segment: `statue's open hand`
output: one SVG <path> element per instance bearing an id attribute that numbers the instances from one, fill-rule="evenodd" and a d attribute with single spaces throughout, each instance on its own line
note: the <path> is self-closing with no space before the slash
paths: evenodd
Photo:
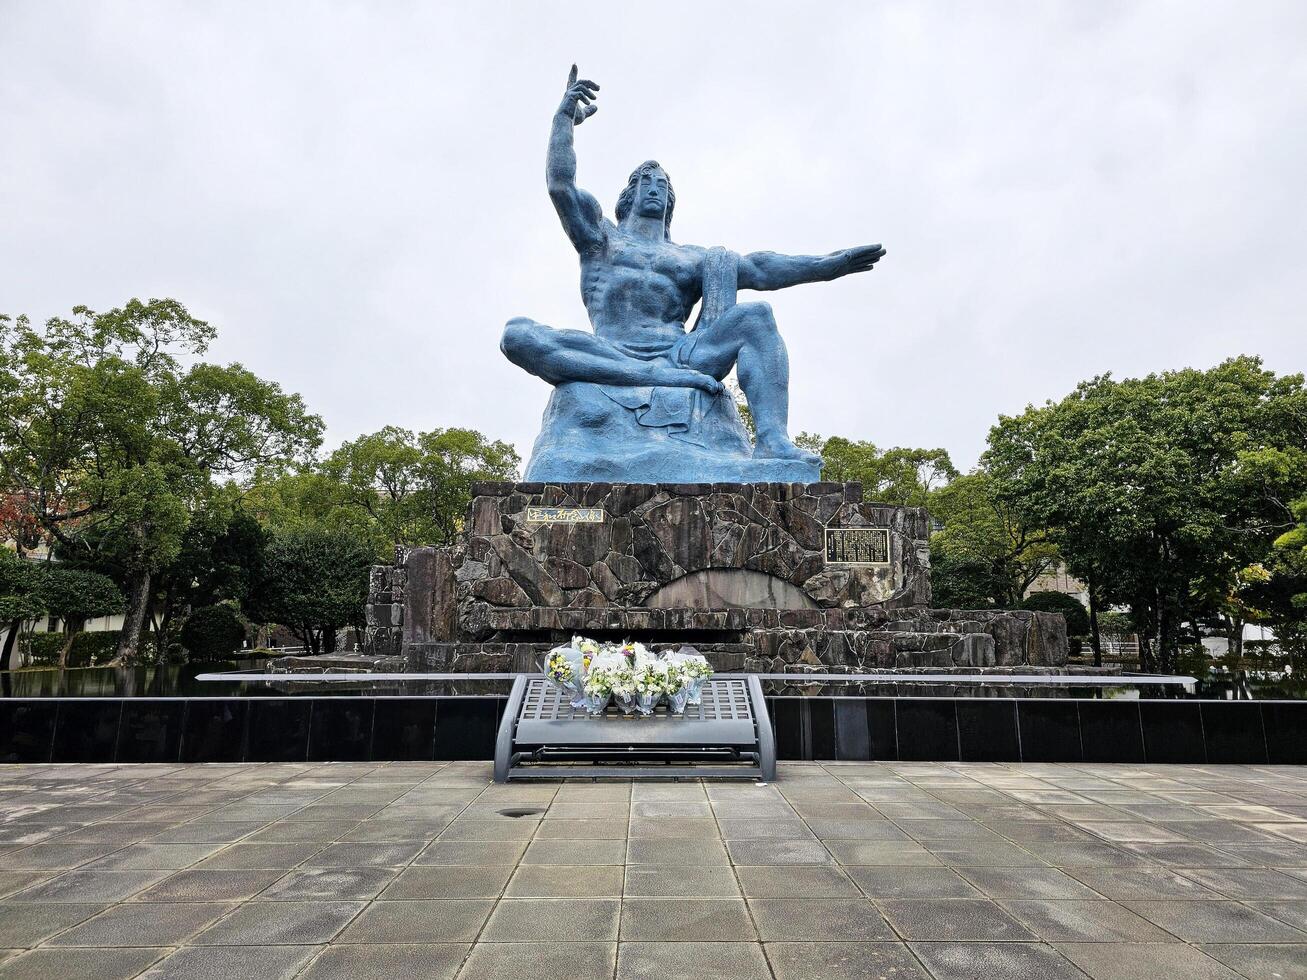
<path id="1" fill-rule="evenodd" d="M 578 67 L 574 64 L 569 75 L 568 86 L 558 111 L 572 118 L 574 125 L 579 125 L 598 111 L 597 105 L 591 104 L 597 97 L 599 86 L 592 81 L 584 79 L 578 80 Z"/>
<path id="2" fill-rule="evenodd" d="M 846 274 L 868 271 L 872 270 L 876 262 L 886 254 L 886 250 L 879 244 L 859 246 L 845 250 Z"/>

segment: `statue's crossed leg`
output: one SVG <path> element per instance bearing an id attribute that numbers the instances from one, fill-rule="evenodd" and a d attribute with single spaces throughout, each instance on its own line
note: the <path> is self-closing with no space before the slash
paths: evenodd
<path id="1" fill-rule="evenodd" d="M 500 347 L 511 362 L 555 385 L 573 381 L 625 386 L 694 387 L 715 395 L 723 390 L 721 382 L 734 367 L 753 415 L 756 429 L 755 458 L 797 459 L 816 463 L 819 458 L 796 447 L 788 436 L 788 355 L 769 304 L 758 302 L 734 305 L 704 330 L 689 334 L 668 356 L 646 361 L 624 353 L 606 341 L 586 331 L 552 328 L 526 318 L 516 318 L 507 324 Z"/>
<path id="2" fill-rule="evenodd" d="M 520 316 L 507 323 L 501 343 L 501 350 L 512 363 L 554 385 L 572 382 L 585 382 L 623 386 L 694 387 L 715 395 L 724 389 L 719 380 L 698 370 L 678 365 L 664 357 L 645 360 L 626 354 L 607 341 L 587 331 L 551 327 Z"/>

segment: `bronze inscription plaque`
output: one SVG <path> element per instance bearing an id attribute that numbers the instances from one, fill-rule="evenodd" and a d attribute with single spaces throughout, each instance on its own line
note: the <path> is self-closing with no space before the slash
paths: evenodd
<path id="1" fill-rule="evenodd" d="M 889 547 L 889 529 L 885 527 L 859 527 L 855 528 L 825 528 L 825 564 L 860 565 L 886 565 L 890 564 Z"/>
<path id="2" fill-rule="evenodd" d="M 597 507 L 561 507 L 527 506 L 526 521 L 532 523 L 567 524 L 604 523 L 604 509 Z"/>

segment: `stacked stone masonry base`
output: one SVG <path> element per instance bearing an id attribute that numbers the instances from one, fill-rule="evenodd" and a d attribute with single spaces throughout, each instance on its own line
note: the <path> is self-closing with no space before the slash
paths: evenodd
<path id="1" fill-rule="evenodd" d="M 473 671 L 530 670 L 544 650 L 577 634 L 616 639 L 630 637 L 661 646 L 695 645 L 721 670 L 780 671 L 940 670 L 1025 668 L 1064 670 L 1068 650 L 1064 620 L 1059 614 L 995 610 L 930 609 L 928 519 L 924 509 L 863 502 L 861 484 L 700 484 L 670 485 L 477 483 L 461 533 L 453 545 L 400 551 L 393 565 L 373 568 L 367 612 L 371 654 L 402 657 L 413 669 Z"/>

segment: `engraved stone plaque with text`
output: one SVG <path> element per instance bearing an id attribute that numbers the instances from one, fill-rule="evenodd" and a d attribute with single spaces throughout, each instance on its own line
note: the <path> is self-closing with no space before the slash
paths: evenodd
<path id="1" fill-rule="evenodd" d="M 605 518 L 603 507 L 566 507 L 528 506 L 525 519 L 528 523 L 573 524 L 603 523 Z"/>
<path id="2" fill-rule="evenodd" d="M 860 527 L 856 528 L 825 528 L 825 563 L 843 565 L 886 565 L 890 564 L 889 543 L 889 529 L 885 527 Z"/>

